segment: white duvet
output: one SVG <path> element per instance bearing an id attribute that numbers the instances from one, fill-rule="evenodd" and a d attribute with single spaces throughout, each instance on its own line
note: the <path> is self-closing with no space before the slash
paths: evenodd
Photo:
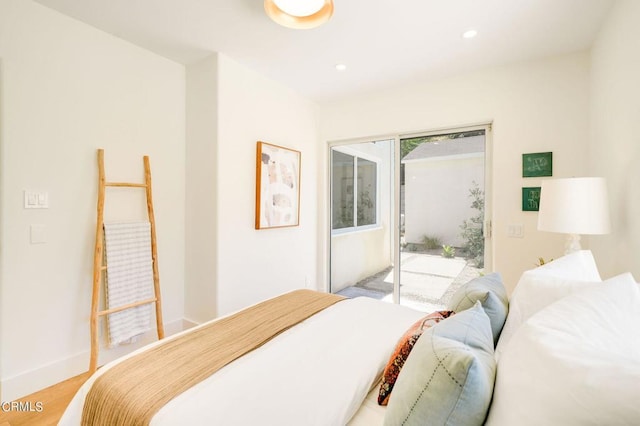
<path id="1" fill-rule="evenodd" d="M 172 400 L 153 417 L 151 425 L 332 425 L 345 425 L 354 414 L 381 373 L 397 342 L 407 328 L 425 314 L 412 309 L 367 298 L 356 298 L 340 302 L 315 315 L 220 370 L 209 378 Z M 85 397 L 93 381 L 117 361 L 102 368 L 84 384 L 72 401 L 60 421 L 61 425 L 79 425 Z"/>

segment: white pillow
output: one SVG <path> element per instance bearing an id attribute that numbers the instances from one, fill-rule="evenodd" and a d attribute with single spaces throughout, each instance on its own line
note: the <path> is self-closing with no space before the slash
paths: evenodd
<path id="1" fill-rule="evenodd" d="M 576 293 L 550 305 L 533 316 L 519 329 L 498 362 L 496 385 L 487 425 L 620 425 L 640 424 L 640 404 L 638 398 L 640 390 L 640 289 L 631 274 L 623 274 L 595 287 Z"/>
<path id="2" fill-rule="evenodd" d="M 519 327 L 532 315 L 554 302 L 575 292 L 592 286 L 602 281 L 591 251 L 583 250 L 562 257 L 537 268 L 524 272 L 509 300 L 509 312 L 494 354 L 498 360 L 504 351 L 507 344 Z"/>
<path id="3" fill-rule="evenodd" d="M 558 258 L 532 270 L 539 275 L 544 275 L 558 278 L 562 278 L 585 281 L 602 281 L 591 251 L 587 250 L 581 250 Z"/>

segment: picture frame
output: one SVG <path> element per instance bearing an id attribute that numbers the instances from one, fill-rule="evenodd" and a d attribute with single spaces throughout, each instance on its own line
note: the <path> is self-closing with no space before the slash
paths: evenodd
<path id="1" fill-rule="evenodd" d="M 301 153 L 302 152 L 258 140 L 256 147 L 256 193 L 255 230 L 299 226 L 300 199 Z"/>
<path id="2" fill-rule="evenodd" d="M 553 170 L 553 152 L 542 152 L 540 153 L 530 153 L 522 154 L 522 177 L 535 177 L 552 176 Z"/>
<path id="3" fill-rule="evenodd" d="M 540 196 L 541 192 L 541 187 L 522 187 L 522 211 L 539 211 Z"/>

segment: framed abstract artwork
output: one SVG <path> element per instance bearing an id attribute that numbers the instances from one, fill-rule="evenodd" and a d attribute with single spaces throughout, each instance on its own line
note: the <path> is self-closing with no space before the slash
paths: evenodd
<path id="1" fill-rule="evenodd" d="M 256 167 L 256 193 L 255 230 L 295 226 L 299 226 L 300 194 L 300 180 L 301 152 L 287 148 L 260 141 L 257 144 Z"/>

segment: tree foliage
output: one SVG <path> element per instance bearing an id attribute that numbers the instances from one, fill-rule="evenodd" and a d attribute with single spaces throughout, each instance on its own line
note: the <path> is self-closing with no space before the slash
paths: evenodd
<path id="1" fill-rule="evenodd" d="M 438 135 L 425 136 L 412 138 L 403 139 L 399 142 L 401 142 L 401 159 L 411 152 L 415 148 L 423 143 L 434 142 L 438 141 L 455 139 L 468 137 L 482 135 L 484 134 L 484 130 L 474 130 L 476 131 L 471 131 Z"/>
<path id="2" fill-rule="evenodd" d="M 459 227 L 462 229 L 461 236 L 466 241 L 465 248 L 468 254 L 469 258 L 473 260 L 479 268 L 484 267 L 484 235 L 483 231 L 484 219 L 484 191 L 479 188 L 478 184 L 474 181 L 469 191 L 469 196 L 472 200 L 471 205 L 472 209 L 477 211 L 475 215 L 468 219 L 463 221 L 463 224 Z"/>

